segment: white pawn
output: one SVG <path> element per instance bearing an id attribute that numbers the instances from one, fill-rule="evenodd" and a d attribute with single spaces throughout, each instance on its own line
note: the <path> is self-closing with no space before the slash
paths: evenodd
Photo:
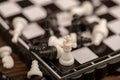
<path id="1" fill-rule="evenodd" d="M 72 48 L 72 40 L 68 35 L 66 38 L 66 42 L 65 40 L 63 44 L 63 49 L 64 51 L 62 55 L 59 59 L 59 63 L 64 66 L 69 66 L 73 64 L 74 64 L 74 58 L 71 52 Z"/>
<path id="2" fill-rule="evenodd" d="M 60 58 L 63 52 L 63 48 L 62 50 L 61 45 L 62 45 L 60 40 L 58 40 L 56 36 L 51 36 L 48 41 L 48 46 L 52 46 L 56 47 L 57 51 L 57 59 Z"/>
<path id="3" fill-rule="evenodd" d="M 2 59 L 3 67 L 9 69 L 13 67 L 14 66 L 14 62 L 12 57 L 9 55 L 12 53 L 12 49 L 8 46 L 3 46 L 5 47 L 1 47 L 0 50 L 0 56 Z"/>
<path id="4" fill-rule="evenodd" d="M 107 37 L 109 32 L 107 26 L 107 20 L 105 19 L 101 19 L 98 25 L 95 26 L 93 30 L 93 44 L 97 46 L 100 45 L 100 44 L 104 39 L 105 38 Z"/>
<path id="5" fill-rule="evenodd" d="M 76 33 L 71 33 L 70 35 L 72 39 L 73 45 L 72 46 L 73 48 L 77 48 L 77 37 Z"/>
<path id="6" fill-rule="evenodd" d="M 92 2 L 87 1 L 83 2 L 84 3 L 80 6 L 74 7 L 71 9 L 71 14 L 74 14 L 72 15 L 76 14 L 80 16 L 87 15 L 91 15 L 92 14 L 94 9 L 93 10 L 93 5 L 90 3 Z"/>
<path id="7" fill-rule="evenodd" d="M 27 20 L 25 20 L 25 19 L 21 17 L 18 17 L 13 20 L 13 24 L 14 28 L 12 41 L 13 43 L 17 43 L 18 39 L 21 34 L 23 29 L 24 29 L 27 24 Z"/>
<path id="8" fill-rule="evenodd" d="M 37 60 L 33 60 L 32 63 L 30 71 L 27 73 L 27 78 L 30 79 L 32 75 L 33 76 L 35 75 L 38 76 L 43 77 L 43 73 L 41 72 L 39 68 L 38 61 Z"/>

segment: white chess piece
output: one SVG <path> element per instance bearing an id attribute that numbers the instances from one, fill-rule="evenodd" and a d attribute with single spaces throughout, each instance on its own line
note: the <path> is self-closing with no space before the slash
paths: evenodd
<path id="1" fill-rule="evenodd" d="M 27 78 L 30 79 L 32 77 L 30 76 L 36 75 L 42 77 L 43 77 L 43 73 L 41 72 L 39 68 L 38 61 L 37 60 L 33 60 L 32 63 L 30 71 L 27 73 Z"/>
<path id="2" fill-rule="evenodd" d="M 13 22 L 14 29 L 13 34 L 12 42 L 15 43 L 17 42 L 20 35 L 21 35 L 22 31 L 25 27 L 27 24 L 27 20 L 25 20 L 25 19 L 21 17 L 18 17 L 14 19 Z"/>
<path id="3" fill-rule="evenodd" d="M 87 1 L 83 2 L 84 3 L 80 6 L 74 7 L 71 9 L 71 14 L 74 14 L 72 15 L 76 14 L 80 16 L 87 15 L 89 15 L 93 13 L 93 5 L 90 3 L 92 2 Z"/>
<path id="4" fill-rule="evenodd" d="M 66 42 L 65 40 L 63 44 L 63 49 L 64 51 L 62 55 L 59 59 L 59 63 L 64 66 L 69 66 L 73 64 L 74 64 L 74 58 L 71 52 L 72 48 L 72 39 L 71 38 L 67 36 L 66 38 Z"/>
<path id="5" fill-rule="evenodd" d="M 107 20 L 105 19 L 101 19 L 98 25 L 95 26 L 93 30 L 93 44 L 97 46 L 101 44 L 100 43 L 103 41 L 101 40 L 105 40 L 103 39 L 107 37 L 109 32 L 107 26 Z"/>
<path id="6" fill-rule="evenodd" d="M 72 39 L 73 45 L 72 44 L 73 48 L 77 48 L 77 37 L 76 33 L 71 33 L 70 35 Z"/>
<path id="7" fill-rule="evenodd" d="M 59 40 L 58 41 L 57 37 L 53 36 L 51 36 L 48 41 L 48 46 L 52 46 L 56 47 L 57 51 L 57 59 L 60 58 L 63 52 L 63 49 L 61 48 L 61 44 Z"/>
<path id="8" fill-rule="evenodd" d="M 0 50 L 0 56 L 2 59 L 3 67 L 9 69 L 13 67 L 14 65 L 14 61 L 12 57 L 9 55 L 12 53 L 12 49 L 8 46 L 3 46 L 5 47 L 1 47 Z"/>

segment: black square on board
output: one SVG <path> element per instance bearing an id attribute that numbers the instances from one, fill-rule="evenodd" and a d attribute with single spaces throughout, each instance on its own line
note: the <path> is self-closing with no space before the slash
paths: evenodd
<path id="1" fill-rule="evenodd" d="M 23 8 L 33 5 L 32 2 L 31 2 L 28 0 L 24 0 L 16 2 Z"/>
<path id="2" fill-rule="evenodd" d="M 116 18 L 109 13 L 105 13 L 107 14 L 99 15 L 100 18 L 103 18 L 107 19 L 108 22 L 116 19 Z"/>

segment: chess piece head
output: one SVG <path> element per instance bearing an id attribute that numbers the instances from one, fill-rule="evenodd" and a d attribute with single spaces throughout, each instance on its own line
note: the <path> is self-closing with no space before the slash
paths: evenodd
<path id="1" fill-rule="evenodd" d="M 63 48 L 65 52 L 70 52 L 72 49 L 72 40 L 70 36 L 68 36 L 64 39 L 66 40 L 63 42 Z"/>
<path id="2" fill-rule="evenodd" d="M 12 57 L 9 55 L 12 53 L 12 49 L 8 46 L 3 46 L 5 47 L 1 47 L 0 50 L 0 56 L 2 59 L 3 67 L 7 68 L 8 69 L 13 67 L 14 66 L 14 62 Z"/>
<path id="3" fill-rule="evenodd" d="M 13 22 L 14 28 L 15 28 L 20 25 L 25 26 L 26 26 L 28 22 L 27 21 L 27 20 L 21 17 L 16 17 L 15 19 L 14 17 L 12 24 Z"/>

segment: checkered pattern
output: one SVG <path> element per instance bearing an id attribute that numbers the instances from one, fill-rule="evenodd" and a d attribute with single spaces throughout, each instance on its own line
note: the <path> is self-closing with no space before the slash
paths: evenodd
<path id="1" fill-rule="evenodd" d="M 67 27 L 71 25 L 72 16 L 71 15 L 69 12 L 69 11 L 72 7 L 77 6 L 81 4 L 80 0 L 2 0 L 0 4 L 0 16 L 9 22 L 11 22 L 12 19 L 17 16 L 21 16 L 27 19 L 29 23 L 27 27 L 25 28 L 23 32 L 23 36 L 28 40 L 36 39 L 36 37 L 38 37 L 44 34 L 45 33 L 44 28 L 44 23 L 42 23 L 47 16 L 47 9 L 51 9 L 53 12 L 50 14 L 57 13 L 57 15 L 56 15 L 58 19 L 59 29 L 62 35 L 67 35 L 69 32 L 67 28 Z M 93 21 L 98 21 L 102 18 L 106 18 L 108 22 L 108 27 L 110 31 L 108 38 L 107 38 L 102 42 L 101 46 L 97 47 L 96 47 L 91 44 L 87 45 L 87 46 L 85 45 L 82 47 L 72 52 L 72 53 L 75 58 L 76 62 L 75 66 L 77 66 L 82 65 L 82 64 L 92 60 L 108 54 L 117 50 L 120 49 L 120 42 L 119 44 L 120 38 L 120 0 L 103 0 L 101 1 L 102 5 L 93 13 L 95 14 L 86 17 L 86 20 L 90 23 L 95 22 Z M 86 32 L 81 35 L 86 36 L 92 38 L 92 34 L 89 33 L 91 32 Z M 54 66 L 57 68 L 62 68 L 58 66 L 60 65 L 56 65 L 55 66 L 56 62 L 53 62 Z M 60 69 L 55 69 L 57 70 L 62 70 Z M 59 72 L 63 73 L 61 71 Z"/>

